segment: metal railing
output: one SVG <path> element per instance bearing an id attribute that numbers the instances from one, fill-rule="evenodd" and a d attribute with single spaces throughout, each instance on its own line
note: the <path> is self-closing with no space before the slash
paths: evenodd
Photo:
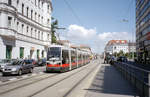
<path id="1" fill-rule="evenodd" d="M 127 63 L 119 62 L 114 62 L 114 66 L 118 69 L 125 78 L 134 86 L 138 93 L 139 93 L 140 97 L 150 97 L 150 71 L 145 70 L 135 66 L 131 65 Z"/>

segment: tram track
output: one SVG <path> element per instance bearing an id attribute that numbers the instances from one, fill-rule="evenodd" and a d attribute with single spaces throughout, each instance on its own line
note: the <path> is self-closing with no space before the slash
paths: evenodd
<path id="1" fill-rule="evenodd" d="M 9 85 L 15 83 L 20 82 L 18 81 L 23 81 L 34 78 L 38 76 L 39 78 L 39 76 L 43 76 L 45 74 L 39 74 L 41 75 L 31 76 L 27 78 L 22 78 L 11 82 L 7 82 L 0 85 L 0 87 Z"/>
<path id="2" fill-rule="evenodd" d="M 17 89 L 18 89 L 31 85 L 39 82 L 47 79 L 52 78 L 58 75 L 61 75 L 59 74 L 54 74 L 56 75 L 51 75 L 41 79 L 33 81 L 29 83 L 21 85 L 11 89 L 5 90 L 7 91 L 0 92 L 0 95 L 6 94 Z M 67 78 L 72 76 L 73 75 L 78 74 L 76 73 L 80 72 L 88 67 L 88 65 L 84 65 L 87 67 L 84 67 L 80 70 L 75 72 L 72 74 L 71 74 L 68 76 L 50 85 L 44 88 L 39 91 L 38 91 L 33 94 L 27 97 L 31 97 L 45 90 L 46 89 L 55 85 L 63 80 L 67 79 Z M 17 83 L 19 81 L 20 81 L 20 80 L 17 81 L 13 82 L 9 83 L 9 84 L 10 85 L 14 83 Z M 29 79 L 33 78 L 32 76 L 31 78 L 23 79 L 21 81 L 24 81 Z M 2 85 L 1 85 L 0 89 L 2 86 L 8 85 L 8 84 L 6 84 Z M 41 76 L 42 76 L 46 74 L 42 74 Z M 36 77 L 38 76 L 33 76 Z"/>
<path id="3" fill-rule="evenodd" d="M 54 77 L 58 75 L 59 74 L 53 74 L 55 75 L 51 75 L 44 78 L 42 78 L 38 80 L 33 81 L 26 84 L 21 85 L 17 87 L 15 87 L 11 89 L 5 90 L 7 91 L 0 92 L 0 95 L 4 94 L 17 89 L 30 85 L 41 81 L 46 79 Z M 15 82 L 16 83 L 19 81 Z M 41 76 L 43 76 L 42 74 Z M 22 81 L 24 81 L 23 79 Z M 37 77 L 37 76 L 36 75 L 36 77 Z M 33 78 L 33 77 L 32 76 L 32 78 Z M 26 80 L 27 80 L 27 79 L 26 78 Z M 5 85 L 4 84 L 4 86 L 5 86 Z"/>
<path id="4" fill-rule="evenodd" d="M 69 91 L 65 93 L 62 97 L 68 97 L 68 96 L 80 83 L 89 76 L 89 74 L 93 72 L 93 71 L 97 66 L 97 65 L 93 68 L 91 69 L 93 70 L 91 70 L 81 79 L 72 87 Z"/>
<path id="5" fill-rule="evenodd" d="M 59 80 L 56 82 L 38 91 L 28 96 L 29 97 L 33 97 L 39 94 L 47 89 L 52 87 L 58 84 L 63 81 L 68 79 L 73 76 L 86 69 L 88 67 L 81 69 L 81 70 L 70 75 L 63 78 L 64 79 Z M 91 73 L 97 66 L 97 65 L 93 67 L 91 71 L 90 69 L 90 72 L 87 73 L 86 76 L 83 77 L 76 85 L 80 84 L 82 81 L 83 80 L 88 76 L 88 73 Z M 75 87 L 74 85 L 73 88 L 70 90 L 63 96 L 61 97 L 66 97 L 69 93 L 70 95 L 70 93 Z M 98 62 L 97 64 L 99 64 Z"/>

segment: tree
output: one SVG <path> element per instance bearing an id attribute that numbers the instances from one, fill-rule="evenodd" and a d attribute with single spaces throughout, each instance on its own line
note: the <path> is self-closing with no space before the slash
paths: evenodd
<path id="1" fill-rule="evenodd" d="M 57 41 L 56 35 L 56 31 L 58 27 L 58 20 L 52 17 L 51 30 L 51 43 L 56 43 Z"/>
<path id="2" fill-rule="evenodd" d="M 128 57 L 129 57 L 129 53 L 125 53 L 125 56 Z"/>
<path id="3" fill-rule="evenodd" d="M 122 50 L 117 54 L 118 58 L 120 56 L 124 56 L 124 54 Z"/>

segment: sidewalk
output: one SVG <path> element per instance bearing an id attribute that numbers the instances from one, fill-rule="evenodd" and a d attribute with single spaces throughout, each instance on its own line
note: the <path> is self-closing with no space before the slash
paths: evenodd
<path id="1" fill-rule="evenodd" d="M 103 65 L 95 77 L 89 89 L 85 89 L 87 90 L 87 93 L 85 97 L 139 97 L 134 95 L 136 95 L 135 90 L 132 86 L 130 86 L 129 82 L 125 80 L 122 76 L 115 68 L 115 67 L 112 66 L 107 64 L 108 65 L 104 64 L 106 65 Z"/>

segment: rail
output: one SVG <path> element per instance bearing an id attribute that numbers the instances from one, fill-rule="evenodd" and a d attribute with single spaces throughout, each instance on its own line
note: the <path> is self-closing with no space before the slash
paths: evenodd
<path id="1" fill-rule="evenodd" d="M 121 62 L 114 62 L 114 65 L 121 73 L 135 88 L 139 94 L 140 96 L 141 97 L 150 97 L 150 71 L 145 70 L 135 66 L 131 65 L 127 63 Z"/>

